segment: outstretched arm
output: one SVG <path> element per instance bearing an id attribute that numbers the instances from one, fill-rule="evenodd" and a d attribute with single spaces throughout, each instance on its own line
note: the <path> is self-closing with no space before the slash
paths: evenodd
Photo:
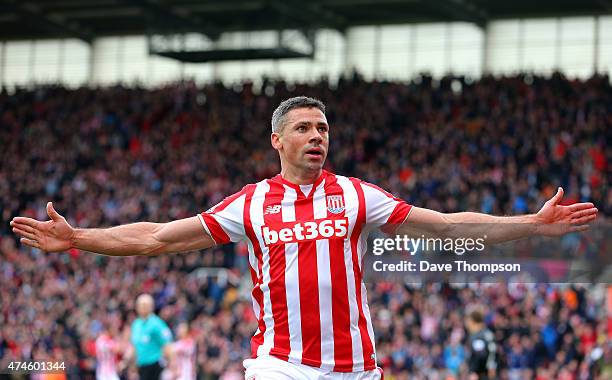
<path id="1" fill-rule="evenodd" d="M 212 238 L 206 233 L 197 217 L 188 218 L 165 223 L 157 223 L 141 222 L 103 229 L 80 229 L 71 227 L 64 217 L 57 213 L 50 202 L 47 205 L 47 212 L 51 220 L 45 222 L 25 217 L 15 217 L 10 224 L 14 232 L 22 237 L 20 241 L 24 244 L 33 247 L 49 252 L 56 252 L 74 248 L 111 256 L 152 255 L 188 251 L 207 248 L 214 245 Z"/>
<path id="2" fill-rule="evenodd" d="M 595 219 L 598 211 L 592 203 L 578 203 L 568 206 L 563 206 L 559 204 L 563 196 L 563 189 L 559 188 L 556 194 L 535 214 L 505 217 L 501 217 L 471 212 L 463 212 L 446 214 L 423 208 L 414 207 L 404 224 L 398 229 L 398 233 L 424 232 L 454 238 L 462 238 L 487 235 L 487 242 L 492 243 L 499 243 L 536 235 L 551 236 L 559 236 L 571 232 L 583 231 L 588 228 L 587 224 Z"/>

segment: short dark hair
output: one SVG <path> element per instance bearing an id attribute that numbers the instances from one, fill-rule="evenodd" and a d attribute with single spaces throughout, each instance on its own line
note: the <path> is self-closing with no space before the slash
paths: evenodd
<path id="1" fill-rule="evenodd" d="M 469 317 L 470 320 L 474 322 L 474 323 L 481 324 L 484 322 L 484 314 L 482 310 L 478 308 L 476 308 L 470 312 L 468 317 Z"/>
<path id="2" fill-rule="evenodd" d="M 314 98 L 303 96 L 298 96 L 287 99 L 280 103 L 278 107 L 273 111 L 271 122 L 272 132 L 277 133 L 281 131 L 285 121 L 285 117 L 288 113 L 290 111 L 297 108 L 316 108 L 325 114 L 325 105 L 319 100 Z"/>

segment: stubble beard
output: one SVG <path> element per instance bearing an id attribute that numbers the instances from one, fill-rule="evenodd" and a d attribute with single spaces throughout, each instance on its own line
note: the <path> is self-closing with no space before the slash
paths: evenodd
<path id="1" fill-rule="evenodd" d="M 320 162 L 316 161 L 312 162 L 307 159 L 304 160 L 303 169 L 309 172 L 313 172 L 322 170 L 324 166 L 326 158 L 326 156 L 324 156 L 322 160 Z"/>

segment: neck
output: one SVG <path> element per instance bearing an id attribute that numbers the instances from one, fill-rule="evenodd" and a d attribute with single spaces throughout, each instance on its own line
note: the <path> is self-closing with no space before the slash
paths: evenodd
<path id="1" fill-rule="evenodd" d="M 281 170 L 281 176 L 286 180 L 292 183 L 299 185 L 304 185 L 313 184 L 321 175 L 323 169 L 311 170 L 299 170 L 283 167 Z"/>

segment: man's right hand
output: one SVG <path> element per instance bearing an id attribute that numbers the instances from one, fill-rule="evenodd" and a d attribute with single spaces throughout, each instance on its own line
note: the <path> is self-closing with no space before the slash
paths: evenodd
<path id="1" fill-rule="evenodd" d="M 75 229 L 69 225 L 65 218 L 58 213 L 53 207 L 52 202 L 47 202 L 47 212 L 51 220 L 43 222 L 31 218 L 23 217 L 15 217 L 10 223 L 13 232 L 21 236 L 20 243 L 49 252 L 57 252 L 67 250 L 71 248 Z"/>

